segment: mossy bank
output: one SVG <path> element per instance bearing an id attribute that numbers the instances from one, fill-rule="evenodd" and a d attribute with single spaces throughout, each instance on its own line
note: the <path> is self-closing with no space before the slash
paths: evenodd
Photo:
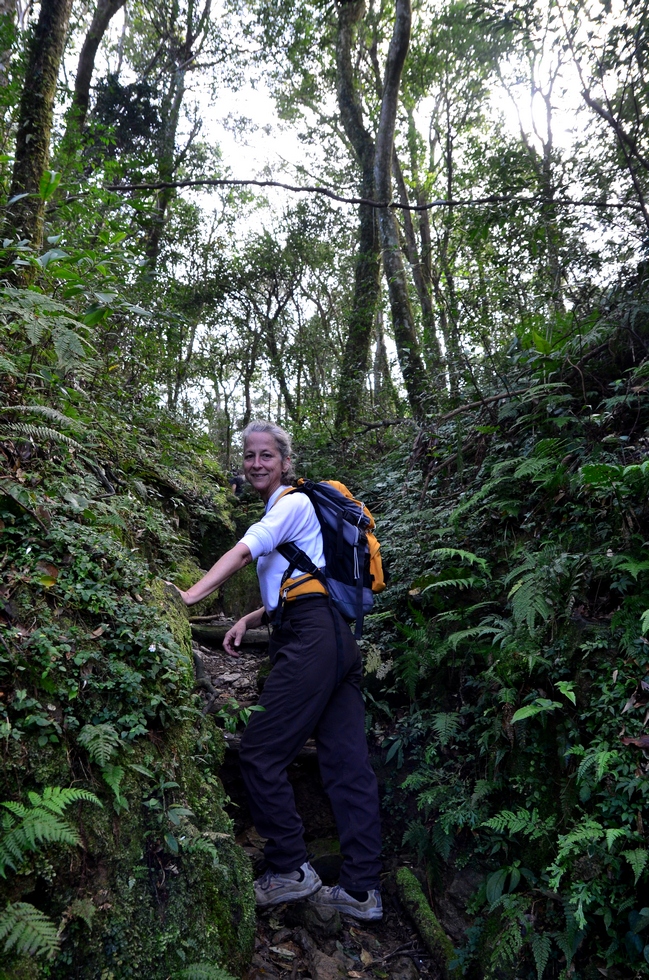
<path id="1" fill-rule="evenodd" d="M 32 806 L 48 786 L 90 790 L 98 801 L 74 802 L 63 815 L 80 843 L 36 837 L 32 846 L 5 862 L 6 876 L 0 887 L 3 909 L 27 902 L 59 929 L 58 947 L 51 955 L 6 957 L 0 976 L 13 979 L 45 977 L 111 980 L 176 977 L 199 962 L 209 972 L 241 973 L 252 950 L 254 907 L 249 861 L 233 840 L 218 773 L 224 747 L 221 731 L 203 714 L 194 687 L 190 632 L 185 610 L 161 579 L 177 574 L 189 563 L 214 559 L 234 541 L 233 500 L 204 439 L 149 407 L 140 419 L 122 418 L 117 406 L 95 409 L 111 412 L 110 439 L 100 437 L 102 419 L 71 448 L 48 441 L 5 439 L 1 444 L 5 469 L 0 498 L 3 569 L 0 643 L 3 800 Z M 8 808 L 2 840 L 7 843 L 12 817 Z"/>

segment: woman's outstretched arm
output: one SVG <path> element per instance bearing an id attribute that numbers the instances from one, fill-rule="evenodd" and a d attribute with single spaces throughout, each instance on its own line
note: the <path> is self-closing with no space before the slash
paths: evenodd
<path id="1" fill-rule="evenodd" d="M 252 555 L 247 545 L 239 542 L 221 557 L 204 576 L 187 590 L 178 590 L 186 605 L 191 606 L 210 595 L 233 575 L 252 561 Z"/>

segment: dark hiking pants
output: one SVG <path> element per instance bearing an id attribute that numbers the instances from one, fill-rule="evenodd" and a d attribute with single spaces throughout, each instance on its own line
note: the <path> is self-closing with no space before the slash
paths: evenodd
<path id="1" fill-rule="evenodd" d="M 266 711 L 253 714 L 241 740 L 240 763 L 256 831 L 267 840 L 265 856 L 271 871 L 284 873 L 296 870 L 307 860 L 302 821 L 296 810 L 293 791 L 287 776 L 287 769 L 311 735 L 315 737 L 321 776 L 335 816 L 343 858 L 339 884 L 354 890 L 365 890 L 379 886 L 381 844 L 377 782 L 369 761 L 364 725 L 364 706 L 360 690 L 361 662 L 358 648 L 349 628 L 323 595 L 287 602 L 282 623 L 272 634 L 269 652 L 272 666 L 259 701 Z M 342 681 L 337 685 L 338 653 L 333 616 L 337 616 L 342 648 Z"/>

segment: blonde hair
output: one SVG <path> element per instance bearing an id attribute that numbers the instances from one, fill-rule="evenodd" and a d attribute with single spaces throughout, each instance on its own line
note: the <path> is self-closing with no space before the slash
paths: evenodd
<path id="1" fill-rule="evenodd" d="M 254 433 L 267 433 L 271 435 L 275 441 L 276 447 L 282 458 L 282 463 L 292 456 L 292 445 L 290 435 L 281 427 L 274 423 L 264 420 L 254 420 L 247 425 L 244 429 L 242 435 L 244 450 L 246 442 L 250 435 Z M 282 483 L 285 485 L 291 485 L 297 477 L 291 462 L 287 469 L 282 474 Z"/>

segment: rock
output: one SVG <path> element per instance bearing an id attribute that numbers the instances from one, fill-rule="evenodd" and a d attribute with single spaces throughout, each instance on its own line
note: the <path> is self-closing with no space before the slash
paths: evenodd
<path id="1" fill-rule="evenodd" d="M 316 949 L 312 954 L 309 954 L 309 964 L 312 980 L 341 980 L 341 977 L 345 976 L 346 968 L 340 964 L 336 958 L 328 956 L 321 951 Z"/>
<path id="2" fill-rule="evenodd" d="M 354 968 L 356 964 L 352 958 L 346 955 L 342 949 L 337 949 L 330 958 L 337 962 L 340 970 L 345 973 Z"/>
<path id="3" fill-rule="evenodd" d="M 418 980 L 419 976 L 419 972 L 415 964 L 411 958 L 403 956 L 395 959 L 389 963 L 389 973 L 391 980 Z"/>
<path id="4" fill-rule="evenodd" d="M 339 913 L 334 909 L 315 905 L 308 902 L 298 902 L 287 907 L 286 916 L 287 925 L 300 926 L 313 936 L 320 938 L 328 938 L 338 935 L 342 930 L 342 923 Z"/>
<path id="5" fill-rule="evenodd" d="M 472 868 L 465 868 L 456 872 L 450 885 L 447 890 L 447 894 L 454 903 L 462 909 L 465 909 L 468 902 L 480 887 L 484 879 L 484 874 Z"/>

